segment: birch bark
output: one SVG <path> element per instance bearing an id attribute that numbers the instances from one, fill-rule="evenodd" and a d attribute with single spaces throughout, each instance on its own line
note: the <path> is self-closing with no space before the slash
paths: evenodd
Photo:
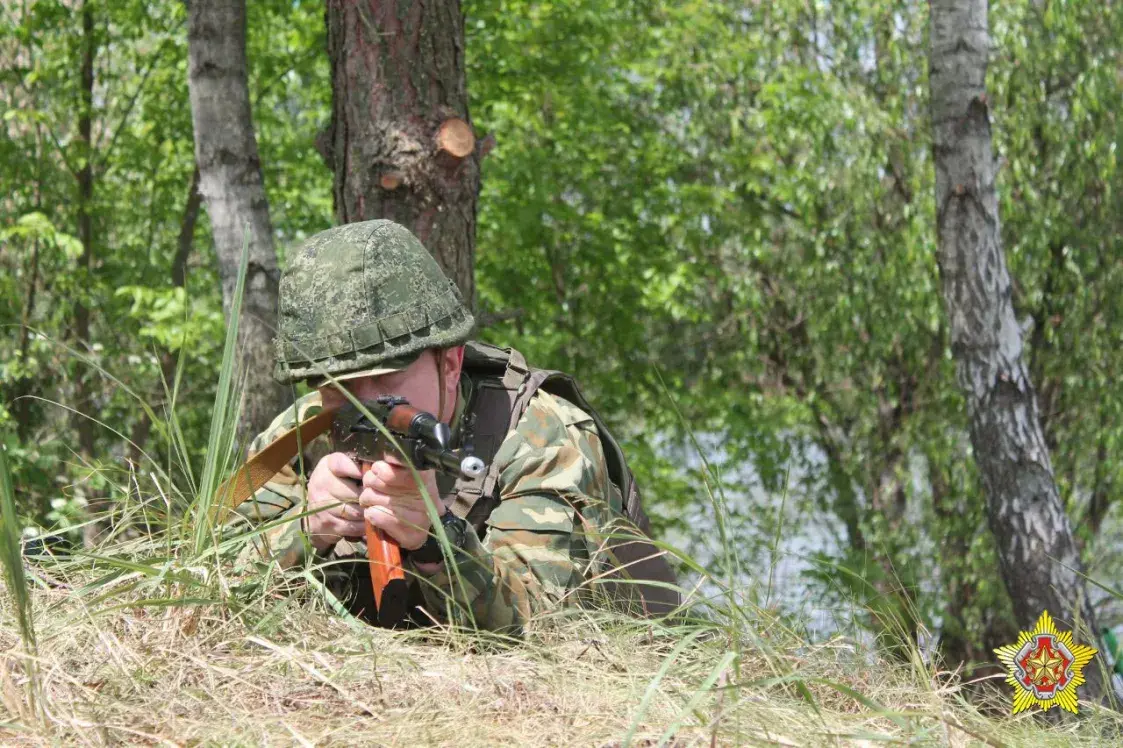
<path id="1" fill-rule="evenodd" d="M 930 86 L 936 184 L 938 262 L 958 381 L 967 401 L 971 442 L 986 493 L 988 520 L 998 548 L 1001 569 L 1020 627 L 1031 628 L 1043 609 L 1076 628 L 1078 640 L 1093 644 L 1099 635 L 1081 574 L 1083 567 L 1057 488 L 1041 424 L 1034 390 L 1023 356 L 1023 332 L 1015 317 L 1011 296 L 1011 283 L 1002 248 L 987 95 L 985 89 L 989 42 L 986 0 L 932 0 L 930 28 Z M 1100 700 L 1105 686 L 1096 661 L 1085 670 L 1087 680 L 1080 697 Z"/>
<path id="2" fill-rule="evenodd" d="M 226 315 L 228 320 L 239 268 L 244 232 L 248 231 L 249 257 L 238 339 L 245 379 L 243 415 L 239 427 L 239 437 L 248 439 L 265 427 L 291 400 L 289 391 L 271 380 L 279 273 L 261 167 L 252 121 L 246 69 L 246 0 L 190 0 L 188 7 L 189 85 L 200 190 L 210 218 L 221 278 Z"/>

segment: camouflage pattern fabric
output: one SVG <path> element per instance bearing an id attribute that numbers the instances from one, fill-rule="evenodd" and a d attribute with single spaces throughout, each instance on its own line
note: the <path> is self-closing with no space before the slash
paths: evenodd
<path id="1" fill-rule="evenodd" d="M 500 503 L 487 519 L 487 528 L 482 540 L 471 530 L 454 563 L 432 577 L 423 577 L 407 560 L 405 567 L 426 610 L 436 620 L 519 634 L 529 617 L 558 606 L 574 605 L 591 597 L 587 582 L 606 568 L 605 538 L 623 512 L 620 493 L 609 480 L 597 428 L 590 416 L 565 400 L 539 390 L 514 430 L 508 433 L 495 457 L 501 473 L 498 487 Z M 351 598 L 347 587 L 355 578 L 345 570 L 350 565 L 367 563 L 364 542 L 343 540 L 320 557 L 303 535 L 298 517 L 305 512 L 303 486 L 295 465 L 282 472 L 237 510 L 239 515 L 253 523 L 276 521 L 276 525 L 262 534 L 244 550 L 238 564 L 245 570 L 271 560 L 287 568 L 309 561 L 320 561 L 327 585 L 341 599 Z M 319 408 L 319 393 L 311 393 L 282 414 L 251 445 L 256 450 Z M 454 425 L 458 425 L 466 397 L 462 390 Z M 306 475 L 314 465 L 305 462 Z"/>

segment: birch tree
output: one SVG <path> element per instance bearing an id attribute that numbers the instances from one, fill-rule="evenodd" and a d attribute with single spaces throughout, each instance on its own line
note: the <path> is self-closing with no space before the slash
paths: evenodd
<path id="1" fill-rule="evenodd" d="M 1098 630 L 1081 573 L 1083 567 L 1059 493 L 1041 425 L 1034 388 L 1023 358 L 1023 329 L 1014 315 L 1011 280 L 1002 248 L 986 83 L 989 40 L 986 0 L 932 0 L 930 27 L 930 101 L 933 132 L 939 270 L 958 382 L 967 400 L 970 438 L 986 495 L 988 521 L 997 545 L 1001 571 L 1020 625 L 1029 628 L 1045 608 L 1078 628 L 1078 638 L 1094 642 Z M 1104 695 L 1104 683 L 1097 668 L 1089 668 L 1082 696 L 1099 699 Z"/>
<path id="2" fill-rule="evenodd" d="M 228 321 L 238 273 L 244 233 L 248 231 L 249 255 L 238 340 L 245 377 L 244 406 L 239 432 L 244 438 L 260 431 L 290 400 L 287 390 L 271 380 L 279 272 L 248 92 L 246 58 L 246 0 L 190 0 L 188 14 L 189 87 L 200 190 L 210 216 L 223 291 L 224 306 Z"/>

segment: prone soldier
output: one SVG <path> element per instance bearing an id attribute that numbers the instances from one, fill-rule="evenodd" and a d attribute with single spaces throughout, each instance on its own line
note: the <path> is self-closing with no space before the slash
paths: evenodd
<path id="1" fill-rule="evenodd" d="M 680 603 L 674 576 L 663 554 L 651 544 L 639 494 L 618 444 L 568 375 L 530 368 L 518 352 L 470 340 L 474 322 L 457 289 L 410 231 L 390 221 L 376 220 L 340 226 L 313 236 L 293 255 L 281 281 L 275 377 L 284 384 L 307 380 L 315 389 L 298 400 L 251 443 L 251 464 L 269 452 L 284 453 L 278 471 L 237 508 L 237 516 L 251 523 L 272 523 L 242 554 L 241 565 L 274 562 L 290 568 L 316 555 L 329 588 L 358 616 L 379 623 L 365 541 L 368 524 L 399 547 L 408 588 L 409 620 L 470 621 L 482 628 L 517 634 L 533 615 L 560 606 L 609 599 L 651 616 L 669 613 Z M 359 403 L 394 397 L 448 425 L 449 446 L 479 458 L 487 468 L 456 477 L 453 471 L 420 470 L 418 482 L 402 456 L 389 452 L 365 464 L 314 435 L 348 404 L 344 388 Z M 450 558 L 436 541 L 429 517 L 436 515 L 455 554 Z"/>

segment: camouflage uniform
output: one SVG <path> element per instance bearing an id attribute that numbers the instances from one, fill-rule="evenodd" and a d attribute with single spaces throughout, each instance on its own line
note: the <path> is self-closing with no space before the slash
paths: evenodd
<path id="1" fill-rule="evenodd" d="M 556 393 L 535 389 L 523 413 L 513 430 L 495 432 L 501 442 L 491 462 L 498 480 L 489 496 L 499 498 L 489 515 L 473 520 L 449 570 L 446 562 L 435 576 L 423 577 L 405 554 L 405 571 L 412 577 L 413 601 L 438 620 L 473 623 L 483 628 L 516 632 L 537 612 L 589 597 L 591 584 L 607 567 L 606 535 L 615 531 L 624 505 L 618 483 L 609 479 L 611 465 L 622 459 L 607 433 L 603 444 L 594 417 Z M 419 241 L 404 227 L 382 220 L 340 226 L 312 237 L 291 256 L 280 284 L 276 380 L 286 383 L 323 377 L 378 376 L 403 369 L 424 350 L 465 344 L 475 323 L 457 291 Z M 252 523 L 277 522 L 246 547 L 241 565 L 275 562 L 286 568 L 317 559 L 330 588 L 354 607 L 370 586 L 365 544 L 360 540 L 341 540 L 326 553 L 316 554 L 297 519 L 307 510 L 302 475 L 310 475 L 317 459 L 332 450 L 315 442 L 238 509 L 238 515 Z M 257 452 L 321 408 L 318 392 L 301 398 L 251 444 Z M 462 375 L 458 409 L 452 421 L 454 446 L 458 443 L 473 380 Z M 446 501 L 453 487 L 451 479 L 438 472 L 438 486 Z"/>
<path id="2" fill-rule="evenodd" d="M 446 569 L 426 579 L 406 560 L 405 567 L 427 612 L 439 621 L 455 620 L 488 629 L 518 632 L 530 616 L 558 604 L 570 605 L 589 595 L 585 581 L 604 569 L 603 539 L 622 510 L 620 493 L 609 480 L 595 424 L 587 414 L 561 398 L 539 390 L 516 427 L 503 441 L 495 458 L 500 470 L 499 505 L 487 519 L 487 531 L 482 540 L 470 530 L 457 563 L 460 579 Z M 292 567 L 318 555 L 330 590 L 346 601 L 356 599 L 354 585 L 370 583 L 353 571 L 368 564 L 363 540 L 341 540 L 329 552 L 317 555 L 294 518 L 265 532 L 243 552 L 240 563 L 243 568 L 272 558 L 283 567 Z M 304 492 L 298 459 L 238 509 L 239 514 L 255 523 L 300 515 L 304 510 Z M 251 451 L 261 450 L 273 438 L 319 410 L 319 393 L 310 393 L 287 410 L 254 440 Z M 468 393 L 462 389 L 453 425 L 459 427 Z M 309 475 L 314 466 L 307 461 L 304 468 Z"/>

